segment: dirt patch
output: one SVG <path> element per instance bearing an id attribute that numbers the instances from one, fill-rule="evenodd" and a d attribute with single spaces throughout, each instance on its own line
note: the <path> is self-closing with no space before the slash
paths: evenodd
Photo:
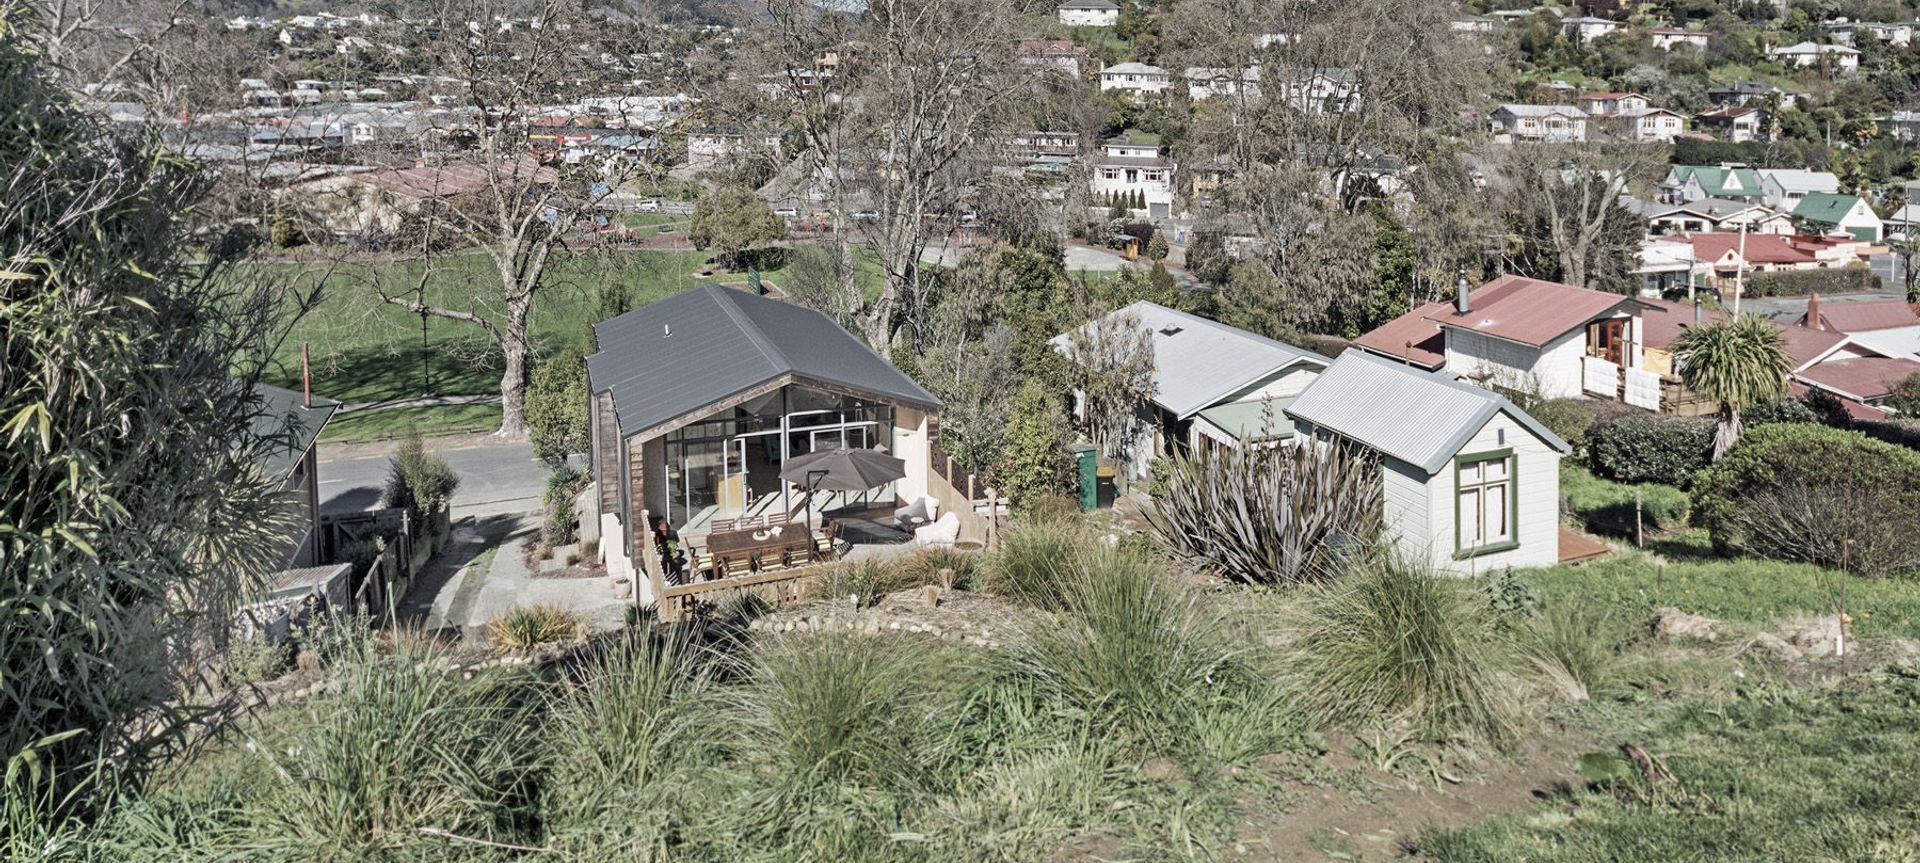
<path id="1" fill-rule="evenodd" d="M 893 632 L 927 635 L 987 647 L 1000 647 L 1036 621 L 1050 617 L 1047 613 L 1020 607 L 980 593 L 927 586 L 898 591 L 885 595 L 872 605 L 855 609 L 848 598 L 818 599 L 754 619 L 751 628 L 768 632 L 812 632 L 849 631 L 870 634 Z"/>
<path id="2" fill-rule="evenodd" d="M 1565 792 L 1582 781 L 1574 765 L 1578 754 L 1594 748 L 1587 736 L 1563 728 L 1536 735 L 1514 756 L 1486 765 L 1482 774 L 1455 782 L 1411 779 L 1367 767 L 1352 756 L 1347 740 L 1333 740 L 1319 767 L 1334 774 L 1329 781 L 1283 781 L 1284 796 L 1293 803 L 1283 812 L 1245 811 L 1220 859 L 1232 861 L 1376 861 L 1400 858 L 1419 833 L 1430 828 L 1463 826 L 1502 813 L 1527 807 Z"/>

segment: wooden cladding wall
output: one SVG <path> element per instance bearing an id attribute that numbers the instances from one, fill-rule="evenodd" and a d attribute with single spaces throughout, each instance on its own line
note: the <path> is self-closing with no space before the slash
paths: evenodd
<path id="1" fill-rule="evenodd" d="M 620 513 L 619 455 L 620 451 L 619 434 L 610 392 L 595 395 L 593 404 L 595 480 L 599 490 L 600 511 L 604 513 Z"/>

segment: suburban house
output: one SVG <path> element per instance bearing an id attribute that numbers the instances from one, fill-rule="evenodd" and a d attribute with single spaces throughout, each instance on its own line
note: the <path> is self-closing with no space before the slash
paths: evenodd
<path id="1" fill-rule="evenodd" d="M 1801 42 L 1796 44 L 1772 49 L 1768 53 L 1769 58 L 1786 66 L 1804 68 L 1819 68 L 1838 73 L 1850 73 L 1858 70 L 1861 52 L 1853 48 L 1837 45 L 1826 45 L 1809 42 Z"/>
<path id="2" fill-rule="evenodd" d="M 1643 297 L 1658 297 L 1670 293 L 1689 292 L 1697 280 L 1698 263 L 1694 259 L 1692 245 L 1658 237 L 1650 237 L 1642 242 L 1638 265 L 1631 272 L 1640 279 L 1639 294 Z"/>
<path id="3" fill-rule="evenodd" d="M 1793 226 L 1790 217 L 1753 201 L 1705 198 L 1699 200 L 1653 208 L 1646 215 L 1650 232 L 1658 234 L 1739 231 L 1743 228 L 1752 233 L 1793 234 Z"/>
<path id="4" fill-rule="evenodd" d="M 1228 97 L 1243 94 L 1253 99 L 1260 95 L 1260 66 L 1252 65 L 1238 71 L 1230 68 L 1196 67 L 1187 67 L 1183 74 L 1189 99 L 1199 101 L 1215 97 Z"/>
<path id="5" fill-rule="evenodd" d="M 1096 159 L 1089 188 L 1098 202 L 1114 196 L 1137 196 L 1145 201 L 1148 217 L 1158 219 L 1170 217 L 1174 195 L 1173 177 L 1175 169 L 1173 160 L 1163 155 L 1158 136 L 1131 130 L 1103 143 L 1103 154 Z"/>
<path id="6" fill-rule="evenodd" d="M 1141 300 L 1106 316 L 1149 334 L 1153 351 L 1153 393 L 1137 418 L 1133 440 L 1125 444 L 1124 473 L 1135 479 L 1148 477 L 1152 458 L 1208 443 L 1235 448 L 1243 442 L 1285 441 L 1293 436 L 1293 427 L 1284 410 L 1330 361 L 1323 356 L 1204 318 Z M 1050 341 L 1056 350 L 1069 357 L 1075 349 L 1073 334 L 1061 334 Z M 1084 404 L 1075 409 L 1084 422 Z"/>
<path id="7" fill-rule="evenodd" d="M 779 477 L 784 462 L 805 454 L 831 450 L 880 448 L 904 462 L 904 476 L 877 491 L 883 499 L 914 501 L 952 491 L 930 468 L 941 402 L 818 311 L 710 283 L 594 325 L 599 351 L 588 358 L 593 512 L 583 516 L 583 524 L 597 526 L 602 557 L 612 575 L 659 574 L 647 519 L 661 516 L 687 542 L 744 517 L 775 527 L 810 517 L 806 492 Z M 634 578 L 639 602 L 659 601 L 663 585 L 651 578 Z"/>
<path id="8" fill-rule="evenodd" d="M 1515 567 L 1547 566 L 1559 561 L 1559 461 L 1571 448 L 1548 429 L 1497 393 L 1357 350 L 1348 350 L 1330 364 L 1286 409 L 1300 439 L 1355 444 L 1378 456 L 1383 487 L 1382 524 L 1400 553 L 1444 571 L 1470 575 Z"/>
<path id="9" fill-rule="evenodd" d="M 1828 193 L 1811 193 L 1804 196 L 1792 212 L 1793 217 L 1817 227 L 1830 234 L 1845 234 L 1864 241 L 1877 242 L 1883 237 L 1884 229 L 1882 221 L 1860 196 Z"/>
<path id="10" fill-rule="evenodd" d="M 1113 27 L 1118 24 L 1120 13 L 1119 7 L 1108 0 L 1069 0 L 1057 7 L 1057 17 L 1060 24 L 1067 26 Z"/>
<path id="11" fill-rule="evenodd" d="M 1624 26 L 1621 22 L 1592 16 L 1564 17 L 1561 22 L 1561 29 L 1568 39 L 1577 44 L 1583 44 L 1620 29 Z"/>
<path id="12" fill-rule="evenodd" d="M 1742 143 L 1761 139 L 1764 135 L 1763 126 L 1764 114 L 1759 108 L 1730 104 L 1721 106 L 1696 114 L 1694 119 L 1696 128 L 1710 132 L 1722 139 L 1734 143 Z"/>
<path id="13" fill-rule="evenodd" d="M 1660 397 L 1660 376 L 1643 371 L 1640 313 L 1646 304 L 1635 298 L 1506 274 L 1472 290 L 1460 292 L 1453 303 L 1430 302 L 1358 338 L 1356 347 L 1423 369 L 1439 371 L 1489 386 L 1551 398 L 1596 395 L 1657 411 Z"/>
<path id="14" fill-rule="evenodd" d="M 1920 139 L 1920 111 L 1893 111 L 1887 116 L 1880 119 L 1880 123 L 1885 129 L 1892 140 L 1910 143 Z"/>
<path id="15" fill-rule="evenodd" d="M 1130 61 L 1103 68 L 1098 74 L 1100 91 L 1105 92 L 1111 90 L 1125 91 L 1137 98 L 1143 95 L 1159 94 L 1171 87 L 1169 74 L 1166 70 L 1156 66 Z"/>
<path id="16" fill-rule="evenodd" d="M 1915 224 L 1920 224 L 1920 204 L 1905 204 L 1891 214 L 1883 221 L 1890 239 L 1903 239 L 1913 235 Z"/>
<path id="17" fill-rule="evenodd" d="M 1739 165 L 1724 166 L 1673 166 L 1660 185 L 1660 199 L 1672 203 L 1712 198 L 1754 200 L 1762 200 L 1764 193 L 1759 176 L 1753 169 Z"/>
<path id="18" fill-rule="evenodd" d="M 1306 71 L 1296 71 L 1274 84 L 1281 102 L 1292 109 L 1305 114 L 1320 116 L 1345 113 L 1356 110 L 1360 107 L 1361 89 L 1358 74 L 1352 68 L 1322 67 Z"/>
<path id="19" fill-rule="evenodd" d="M 687 167 L 696 172 L 720 170 L 735 166 L 742 158 L 757 154 L 779 157 L 781 150 L 780 135 L 773 133 L 753 133 L 737 128 L 706 128 L 690 131 L 687 136 Z"/>
<path id="20" fill-rule="evenodd" d="M 1692 246 L 1694 259 L 1711 272 L 1711 282 L 1720 287 L 1729 287 L 1738 275 L 1760 272 L 1827 269 L 1845 266 L 1859 260 L 1864 243 L 1833 237 L 1747 233 L 1681 233 L 1666 238 Z"/>
<path id="21" fill-rule="evenodd" d="M 1025 65 L 1055 70 L 1076 78 L 1080 75 L 1082 68 L 1088 57 L 1087 49 L 1069 40 L 1049 40 L 1029 39 L 1018 42 L 1016 55 L 1019 62 Z"/>
<path id="22" fill-rule="evenodd" d="M 1621 92 L 1590 92 L 1578 96 L 1578 106 L 1591 116 L 1607 116 L 1644 111 L 1651 107 L 1651 101 L 1646 97 L 1638 94 Z"/>
<path id="23" fill-rule="evenodd" d="M 339 403 L 328 399 L 314 398 L 278 387 L 258 383 L 254 388 L 262 404 L 252 423 L 254 434 L 273 443 L 260 464 L 263 475 L 277 480 L 276 490 L 287 497 L 295 512 L 285 544 L 284 566 L 292 570 L 315 566 L 321 562 L 323 537 L 319 528 L 320 512 L 317 475 L 317 440 L 325 425 L 340 407 Z"/>
<path id="24" fill-rule="evenodd" d="M 1689 45 L 1700 50 L 1708 47 L 1709 35 L 1706 31 L 1681 28 L 1667 25 L 1651 29 L 1652 43 L 1656 49 L 1671 50 L 1678 45 Z"/>
<path id="25" fill-rule="evenodd" d="M 1762 169 L 1757 172 L 1762 183 L 1764 201 L 1768 206 L 1787 212 L 1793 211 L 1807 195 L 1816 193 L 1837 194 L 1839 190 L 1839 179 L 1834 173 L 1823 171 L 1784 169 Z"/>
<path id="26" fill-rule="evenodd" d="M 1875 40 L 1892 46 L 1903 47 L 1910 45 L 1913 37 L 1913 23 L 1895 23 L 1851 21 L 1844 19 L 1826 22 L 1822 25 L 1835 42 L 1848 46 L 1857 46 L 1860 38 Z"/>
<path id="27" fill-rule="evenodd" d="M 1874 300 L 1858 302 L 1821 303 L 1818 293 L 1809 298 L 1807 310 L 1795 322 L 1795 326 L 1850 335 L 1869 332 L 1920 326 L 1920 317 L 1905 299 Z"/>
<path id="28" fill-rule="evenodd" d="M 1642 142 L 1658 141 L 1670 143 L 1685 132 L 1685 118 L 1676 112 L 1661 108 L 1651 108 L 1618 113 L 1598 118 L 1605 126 L 1612 139 Z"/>
<path id="29" fill-rule="evenodd" d="M 1561 105 L 1503 104 L 1492 110 L 1491 117 L 1493 131 L 1498 140 L 1514 142 L 1570 143 L 1587 141 L 1589 114 L 1574 107 Z"/>
<path id="30" fill-rule="evenodd" d="M 1742 81 L 1725 87 L 1710 88 L 1707 92 L 1709 102 L 1716 105 L 1736 105 L 1748 107 L 1764 108 L 1776 100 L 1780 108 L 1793 107 L 1798 99 L 1796 94 L 1769 83 L 1750 81 Z"/>

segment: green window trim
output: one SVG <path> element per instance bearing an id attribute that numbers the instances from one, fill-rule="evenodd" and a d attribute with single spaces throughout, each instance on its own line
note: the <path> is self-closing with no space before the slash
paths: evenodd
<path id="1" fill-rule="evenodd" d="M 1519 489 L 1518 459 L 1515 450 L 1510 448 L 1461 454 L 1454 459 L 1454 510 L 1455 560 L 1465 559 L 1514 550 L 1520 546 L 1518 509 Z M 1503 459 L 1507 461 L 1507 493 L 1509 538 L 1498 542 L 1479 546 L 1468 546 L 1464 544 L 1461 500 L 1463 495 L 1462 476 L 1466 468 L 1478 464 Z"/>

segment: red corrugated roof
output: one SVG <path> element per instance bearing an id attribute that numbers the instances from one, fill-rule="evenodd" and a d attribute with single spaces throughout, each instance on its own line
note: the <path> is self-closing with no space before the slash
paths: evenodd
<path id="1" fill-rule="evenodd" d="M 1694 307 L 1688 302 L 1671 302 L 1661 299 L 1643 298 L 1643 302 L 1650 307 L 1642 312 L 1642 340 L 1646 347 L 1665 350 L 1688 327 L 1694 324 Z M 1715 308 L 1703 308 L 1700 320 L 1710 323 L 1726 319 L 1729 315 L 1725 311 Z"/>
<path id="2" fill-rule="evenodd" d="M 1801 371 L 1796 375 L 1806 381 L 1841 394 L 1863 399 L 1871 399 L 1889 395 L 1894 384 L 1920 371 L 1920 362 L 1901 358 L 1857 357 L 1820 362 Z"/>
<path id="3" fill-rule="evenodd" d="M 1876 301 L 1835 303 L 1831 301 L 1820 306 L 1820 322 L 1825 329 L 1845 333 L 1849 333 L 1920 325 L 1920 317 L 1906 301 L 1900 298 Z M 1798 321 L 1804 326 L 1807 322 L 1804 313 Z"/>
<path id="4" fill-rule="evenodd" d="M 1355 339 L 1355 344 L 1370 351 L 1428 369 L 1435 369 L 1444 364 L 1444 336 L 1439 327 L 1427 317 L 1448 308 L 1448 304 L 1435 302 L 1426 304 Z"/>
<path id="5" fill-rule="evenodd" d="M 1744 242 L 1744 257 L 1749 264 L 1793 264 L 1810 263 L 1816 260 L 1816 252 L 1837 245 L 1839 241 L 1830 241 L 1822 237 L 1747 233 Z M 1739 253 L 1743 245 L 1740 233 L 1718 232 L 1714 233 L 1685 233 L 1669 238 L 1673 241 L 1689 243 L 1693 246 L 1695 259 L 1716 263 L 1730 251 Z"/>
<path id="6" fill-rule="evenodd" d="M 1836 399 L 1852 418 L 1866 420 L 1875 420 L 1884 419 L 1889 415 L 1888 411 L 1873 407 L 1844 396 L 1835 395 Z M 1787 392 L 1790 396 L 1803 397 L 1812 391 L 1812 387 L 1799 381 L 1789 381 Z"/>
<path id="7" fill-rule="evenodd" d="M 1470 312 L 1459 315 L 1451 305 L 1443 305 L 1423 317 L 1443 326 L 1473 331 L 1532 346 L 1539 347 L 1633 300 L 1629 297 L 1512 275 L 1504 275 L 1470 292 Z"/>
<path id="8" fill-rule="evenodd" d="M 1785 350 L 1797 368 L 1820 358 L 1846 339 L 1843 334 L 1816 330 L 1796 326 L 1779 328 L 1786 341 Z"/>

